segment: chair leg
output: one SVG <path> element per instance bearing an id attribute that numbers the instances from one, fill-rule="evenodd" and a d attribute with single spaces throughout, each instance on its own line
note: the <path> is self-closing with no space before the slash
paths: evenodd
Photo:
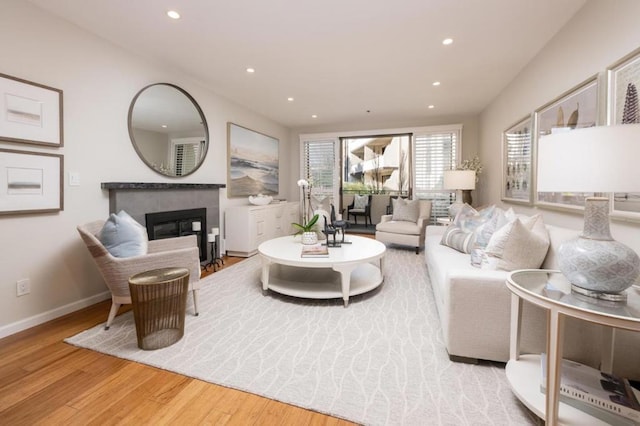
<path id="1" fill-rule="evenodd" d="M 195 290 L 192 290 L 193 295 L 194 307 L 194 315 L 197 316 L 199 315 L 198 304 L 198 290 L 194 289 Z"/>
<path id="2" fill-rule="evenodd" d="M 415 251 L 417 256 L 419 253 L 420 247 L 416 247 L 416 250 Z"/>
<path id="3" fill-rule="evenodd" d="M 105 330 L 109 330 L 111 324 L 113 320 L 117 314 L 121 304 L 116 303 L 112 301 L 112 304 L 110 310 L 105 328 Z"/>

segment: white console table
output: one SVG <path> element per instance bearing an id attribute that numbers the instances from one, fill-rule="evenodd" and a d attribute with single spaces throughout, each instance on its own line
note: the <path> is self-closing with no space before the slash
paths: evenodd
<path id="1" fill-rule="evenodd" d="M 627 302 L 611 302 L 588 297 L 571 292 L 570 284 L 563 275 L 557 271 L 541 270 L 520 270 L 511 273 L 506 283 L 512 294 L 511 321 L 510 359 L 506 367 L 506 375 L 514 393 L 522 402 L 538 416 L 545 419 L 548 426 L 562 425 L 604 425 L 608 424 L 571 406 L 559 402 L 560 368 L 562 358 L 564 322 L 566 317 L 572 317 L 598 324 L 604 325 L 603 330 L 602 359 L 602 371 L 611 373 L 613 362 L 614 327 L 640 332 L 640 291 L 634 287 L 627 290 Z M 520 355 L 520 339 L 523 300 L 548 310 L 547 339 L 548 356 L 547 369 L 547 389 L 546 396 L 540 390 L 540 355 Z"/>
<path id="2" fill-rule="evenodd" d="M 233 206 L 225 209 L 225 230 L 224 235 L 226 253 L 231 256 L 249 257 L 257 253 L 257 248 L 263 242 L 275 238 L 296 233 L 291 223 L 300 223 L 299 202 L 283 202 L 281 203 L 274 203 L 262 206 L 251 205 Z"/>

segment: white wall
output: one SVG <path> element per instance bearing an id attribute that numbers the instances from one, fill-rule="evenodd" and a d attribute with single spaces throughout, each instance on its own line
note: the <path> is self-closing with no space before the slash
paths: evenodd
<path id="1" fill-rule="evenodd" d="M 0 216 L 0 337 L 50 318 L 104 298 L 106 289 L 76 230 L 77 224 L 108 217 L 108 193 L 100 189 L 100 182 L 117 181 L 202 183 L 226 183 L 226 123 L 230 121 L 280 139 L 280 161 L 281 197 L 290 198 L 287 182 L 291 180 L 291 163 L 297 168 L 298 157 L 288 147 L 290 134 L 288 129 L 216 95 L 181 73 L 171 71 L 165 66 L 151 63 L 46 13 L 26 2 L 18 0 L 1 0 L 0 37 L 3 41 L 0 72 L 64 90 L 64 148 L 40 148 L 35 145 L 0 143 L 1 148 L 60 153 L 64 155 L 65 180 L 64 185 L 64 211 L 56 214 L 41 214 Z M 127 127 L 127 115 L 130 101 L 141 88 L 156 82 L 169 82 L 182 87 L 196 99 L 205 114 L 209 127 L 210 147 L 203 166 L 187 178 L 173 179 L 165 178 L 152 171 L 139 159 L 130 142 Z M 28 277 L 31 281 L 31 294 L 16 298 L 16 280 Z M 67 175 L 68 171 L 79 172 L 82 185 L 69 187 Z M 246 203 L 246 199 L 222 200 L 221 211 L 226 205 Z"/>
<path id="2" fill-rule="evenodd" d="M 640 27 L 637 20 L 640 15 L 640 3 L 636 0 L 590 0 L 574 17 L 539 53 L 480 116 L 480 158 L 486 166 L 479 195 L 483 204 L 496 203 L 508 207 L 513 206 L 516 211 L 526 214 L 543 213 L 545 222 L 582 230 L 583 218 L 581 214 L 569 213 L 501 203 L 501 132 L 517 121 L 576 85 L 598 73 L 604 72 L 606 68 L 640 46 Z M 615 238 L 640 252 L 640 224 L 613 220 L 612 233 Z"/>

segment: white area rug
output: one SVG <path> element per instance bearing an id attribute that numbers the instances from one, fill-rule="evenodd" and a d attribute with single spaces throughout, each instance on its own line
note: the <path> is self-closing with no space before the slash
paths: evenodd
<path id="1" fill-rule="evenodd" d="M 261 261 L 255 256 L 205 278 L 200 294 L 200 316 L 194 317 L 188 307 L 185 338 L 170 347 L 154 351 L 138 350 L 132 312 L 118 316 L 108 332 L 100 325 L 67 339 L 69 343 L 186 375 L 365 424 L 382 425 L 517 425 L 536 424 L 536 418 L 511 394 L 502 365 L 490 363 L 471 365 L 451 362 L 444 348 L 439 321 L 423 257 L 410 250 L 389 249 L 385 259 L 385 281 L 382 287 L 368 294 L 351 298 L 349 307 L 345 309 L 341 300 L 316 301 L 290 298 L 270 292 L 263 296 L 259 279 Z"/>

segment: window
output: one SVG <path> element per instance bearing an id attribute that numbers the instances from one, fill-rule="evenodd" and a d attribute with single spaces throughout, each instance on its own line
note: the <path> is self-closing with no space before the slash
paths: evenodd
<path id="1" fill-rule="evenodd" d="M 432 200 L 432 223 L 436 218 L 448 216 L 448 207 L 453 202 L 454 194 L 443 190 L 444 170 L 455 169 L 459 159 L 460 129 L 454 128 L 449 130 L 435 131 L 416 134 L 414 138 L 414 193 L 417 198 Z"/>
<path id="2" fill-rule="evenodd" d="M 342 180 L 343 193 L 359 193 L 392 194 L 406 196 L 409 192 L 409 158 L 410 134 L 398 134 L 394 135 L 341 138 L 342 148 L 343 182 Z"/>
<path id="3" fill-rule="evenodd" d="M 337 141 L 333 139 L 326 140 L 303 141 L 301 175 L 312 184 L 312 195 L 319 200 L 329 197 L 334 205 L 338 192 L 338 175 L 334 172 L 338 169 L 336 159 L 336 145 Z"/>

